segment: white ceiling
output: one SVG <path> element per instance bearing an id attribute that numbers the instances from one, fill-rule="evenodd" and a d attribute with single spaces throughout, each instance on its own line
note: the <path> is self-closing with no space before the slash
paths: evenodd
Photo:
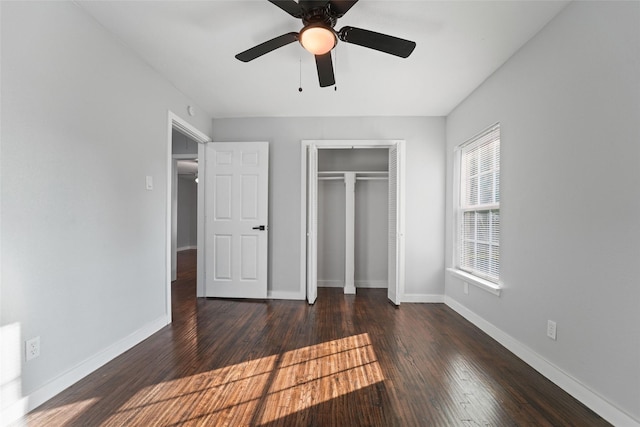
<path id="1" fill-rule="evenodd" d="M 288 32 L 301 30 L 302 23 L 266 0 L 240 1 L 82 1 L 78 4 L 182 92 L 197 103 L 196 110 L 201 109 L 213 117 L 350 116 L 445 116 L 556 15 L 568 1 L 439 1 L 361 0 L 336 24 L 336 29 L 351 25 L 415 41 L 418 47 L 409 58 L 403 59 L 358 46 L 339 42 L 334 59 L 337 90 L 319 87 L 313 57 L 295 42 L 248 63 L 239 62 L 234 55 L 264 41 Z M 298 92 L 301 77 L 303 92 Z"/>

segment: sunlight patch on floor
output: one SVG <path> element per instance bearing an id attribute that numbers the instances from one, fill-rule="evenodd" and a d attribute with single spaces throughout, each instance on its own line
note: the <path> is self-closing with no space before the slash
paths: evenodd
<path id="1" fill-rule="evenodd" d="M 55 408 L 45 410 L 37 409 L 30 414 L 29 420 L 27 425 L 33 424 L 40 425 L 41 420 L 46 420 L 44 421 L 54 419 L 57 426 L 63 426 L 73 422 L 77 417 L 85 411 L 88 410 L 101 399 L 97 397 L 84 400 L 77 401 L 70 404 L 54 407 Z"/>
<path id="2" fill-rule="evenodd" d="M 384 380 L 382 373 L 369 338 L 368 334 L 361 334 L 283 353 L 280 365 L 265 401 L 265 407 L 272 409 L 261 417 L 260 422 L 267 423 L 313 406 L 367 387 Z"/>
<path id="3" fill-rule="evenodd" d="M 162 419 L 162 425 L 176 425 L 186 423 L 206 425 L 258 425 L 267 423 L 383 381 L 383 376 L 367 333 L 306 347 L 271 356 L 253 360 L 187 377 L 164 382 L 142 389 L 106 421 L 106 425 L 151 425 Z"/>
<path id="4" fill-rule="evenodd" d="M 249 421 L 253 415 L 275 366 L 278 355 L 274 355 L 186 377 L 164 382 L 141 389 L 107 421 L 106 425 L 117 425 L 122 423 L 140 425 L 152 425 L 162 419 L 162 425 L 174 425 L 188 420 L 204 422 L 205 419 L 225 424 L 224 420 L 242 419 Z"/>

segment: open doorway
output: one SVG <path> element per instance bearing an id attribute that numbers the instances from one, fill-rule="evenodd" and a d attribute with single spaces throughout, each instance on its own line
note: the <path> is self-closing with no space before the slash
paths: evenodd
<path id="1" fill-rule="evenodd" d="M 166 293 L 166 308 L 168 320 L 172 322 L 172 282 L 178 278 L 178 254 L 179 250 L 192 252 L 186 253 L 187 257 L 195 258 L 195 290 L 193 298 L 204 295 L 202 273 L 202 250 L 203 241 L 202 237 L 204 217 L 203 198 L 203 191 L 196 181 L 203 177 L 203 162 L 198 161 L 203 155 L 203 147 L 205 143 L 210 142 L 210 138 L 170 111 L 168 123 L 168 158 L 167 169 L 168 173 L 167 212 L 167 238 L 166 255 L 167 276 Z M 192 259 L 187 264 L 194 264 Z"/>
<path id="2" fill-rule="evenodd" d="M 197 250 L 197 219 L 198 157 L 198 142 L 176 129 L 172 129 L 172 216 L 171 249 L 172 253 L 171 264 L 171 280 L 175 282 L 177 275 L 177 253 L 186 250 Z"/>
<path id="3" fill-rule="evenodd" d="M 197 197 L 198 181 L 198 158 L 177 160 L 176 210 L 176 232 L 175 242 L 172 242 L 172 248 L 175 247 L 175 266 L 172 264 L 172 278 L 173 286 L 181 285 L 183 288 L 186 284 L 190 290 L 181 291 L 194 299 L 196 295 L 197 263 L 197 211 L 198 201 Z M 176 141 L 174 137 L 174 146 Z"/>
<path id="4" fill-rule="evenodd" d="M 177 160 L 177 171 L 178 175 L 177 188 L 177 221 L 176 240 L 177 252 L 189 250 L 197 250 L 197 201 L 198 175 L 197 171 L 198 167 L 198 158 L 190 159 Z"/>

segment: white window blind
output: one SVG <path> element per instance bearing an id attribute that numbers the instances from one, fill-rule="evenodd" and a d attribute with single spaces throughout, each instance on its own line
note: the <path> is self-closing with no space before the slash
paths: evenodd
<path id="1" fill-rule="evenodd" d="M 500 265 L 500 125 L 496 124 L 460 147 L 461 154 L 460 159 L 460 201 L 458 217 L 457 267 L 462 270 L 495 283 L 499 281 Z"/>

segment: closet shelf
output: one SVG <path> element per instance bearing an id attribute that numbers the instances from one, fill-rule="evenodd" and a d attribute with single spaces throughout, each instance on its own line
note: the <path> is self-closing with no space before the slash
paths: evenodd
<path id="1" fill-rule="evenodd" d="M 388 180 L 388 171 L 318 171 L 318 179 L 323 181 L 332 180 L 343 180 L 346 173 L 354 173 L 356 177 L 356 180 L 362 181 L 363 180 Z"/>

